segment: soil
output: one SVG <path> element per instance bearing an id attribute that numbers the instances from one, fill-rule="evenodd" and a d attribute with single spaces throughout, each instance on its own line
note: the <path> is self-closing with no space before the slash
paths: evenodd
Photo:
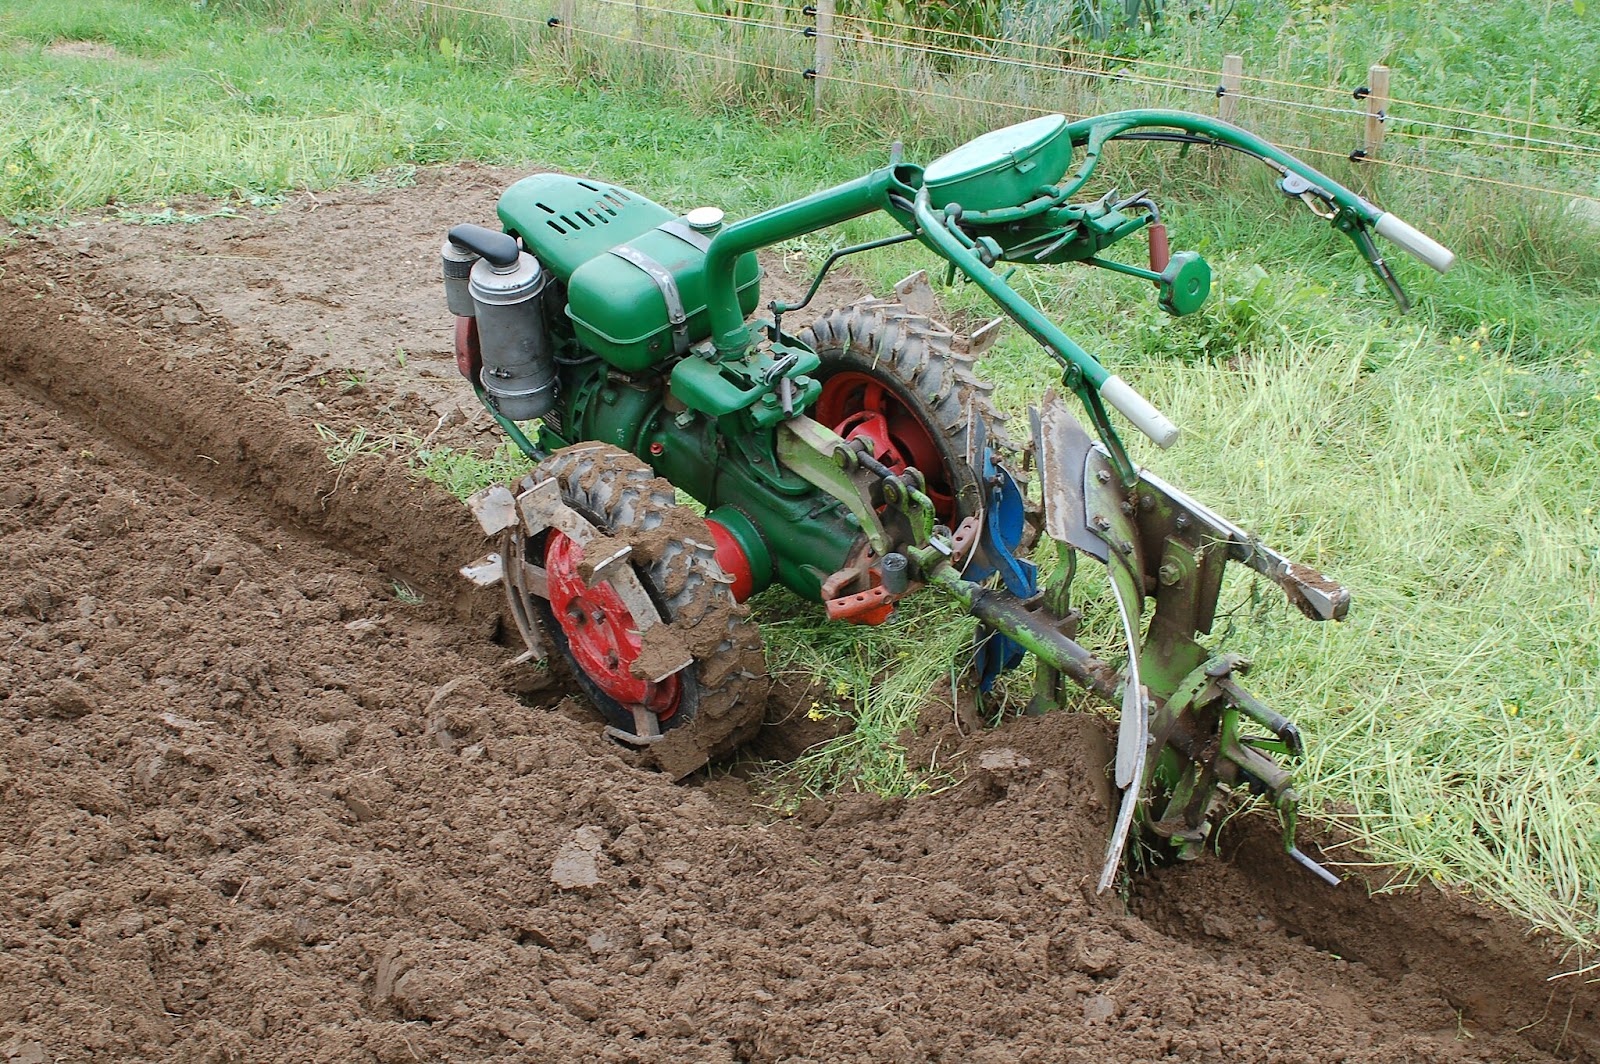
<path id="1" fill-rule="evenodd" d="M 409 188 L 358 188 L 177 228 L 98 223 L 25 237 L 0 255 L 0 637 L 11 648 L 0 662 L 0 1062 L 93 1061 L 1366 1061 L 1600 1060 L 1600 995 L 1550 943 L 1507 916 L 1435 887 L 1367 895 L 1389 881 L 1382 869 L 1348 869 L 1346 885 L 1329 890 L 1286 860 L 1267 820 L 1236 818 L 1217 856 L 1144 875 L 1119 897 L 1092 893 L 1108 820 L 1106 730 L 1098 718 L 1059 713 L 961 733 L 936 705 L 927 721 L 962 780 L 946 792 L 905 802 L 844 795 L 778 817 L 742 779 L 711 771 L 677 784 L 626 759 L 560 672 L 517 665 L 494 594 L 469 590 L 454 569 L 486 548 L 463 508 L 383 455 L 331 467 L 317 430 L 432 433 L 456 446 L 491 446 L 454 372 L 435 256 L 441 231 L 453 221 L 484 221 L 509 172 L 456 167 L 420 173 Z M 787 720 L 801 693 L 778 687 L 768 717 Z M 765 746 L 798 748 L 804 715 Z M 767 264 L 790 292 L 806 281 Z"/>

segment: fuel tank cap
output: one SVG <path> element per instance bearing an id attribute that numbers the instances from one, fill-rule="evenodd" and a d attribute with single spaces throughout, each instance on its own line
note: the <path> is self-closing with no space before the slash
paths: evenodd
<path id="1" fill-rule="evenodd" d="M 689 226 L 697 231 L 706 232 L 714 231 L 722 225 L 726 214 L 722 209 L 711 206 L 702 206 L 688 212 L 685 219 Z"/>

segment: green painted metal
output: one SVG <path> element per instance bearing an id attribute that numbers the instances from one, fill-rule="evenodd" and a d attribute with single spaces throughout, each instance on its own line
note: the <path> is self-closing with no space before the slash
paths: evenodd
<path id="1" fill-rule="evenodd" d="M 714 344 L 719 359 L 741 359 L 750 347 L 751 336 L 736 298 L 734 273 L 737 260 L 743 254 L 881 209 L 892 213 L 890 195 L 909 200 L 921 183 L 921 169 L 902 164 L 885 167 L 852 181 L 725 226 L 712 241 L 706 259 L 707 296 Z"/>
<path id="2" fill-rule="evenodd" d="M 672 395 L 691 410 L 717 417 L 742 413 L 749 429 L 767 428 L 785 419 L 790 413 L 808 408 L 821 392 L 821 383 L 811 376 L 821 364 L 817 355 L 792 337 L 780 337 L 762 348 L 749 350 L 743 358 L 716 361 L 695 353 L 679 361 L 671 372 L 670 385 Z M 778 389 L 780 379 L 787 379 L 791 388 L 790 411 L 786 413 Z"/>
<path id="3" fill-rule="evenodd" d="M 624 372 L 639 373 L 687 352 L 690 346 L 710 336 L 710 325 L 706 307 L 705 252 L 685 235 L 693 233 L 684 226 L 672 232 L 657 226 L 590 258 L 573 272 L 569 281 L 567 315 L 572 320 L 578 342 Z M 735 292 L 742 317 L 754 310 L 759 300 L 760 267 L 753 252 L 738 257 L 734 269 Z M 663 270 L 671 279 L 657 276 Z"/>
<path id="4" fill-rule="evenodd" d="M 1163 310 L 1174 316 L 1182 316 L 1196 312 L 1202 307 L 1210 292 L 1212 275 L 1209 265 L 1196 252 L 1185 251 L 1174 254 L 1158 278 L 1159 304 Z"/>
<path id="5" fill-rule="evenodd" d="M 1114 137 L 1137 130 L 1169 129 L 1211 139 L 1258 156 L 1281 170 L 1299 175 L 1327 193 L 1340 210 L 1349 212 L 1369 224 L 1375 224 L 1384 212 L 1359 195 L 1312 167 L 1254 134 L 1219 119 L 1186 112 L 1157 109 L 1131 109 L 1083 119 L 1069 124 L 1067 135 L 1074 147 L 1086 148 L 1085 157 L 1073 181 L 1062 189 L 1064 196 L 1075 195 L 1091 176 L 1104 145 Z"/>
<path id="6" fill-rule="evenodd" d="M 1079 686 L 1093 692 L 1109 703 L 1116 704 L 1119 674 L 1074 640 L 1042 622 L 1040 617 L 1020 607 L 1013 596 L 964 580 L 950 565 L 941 565 L 925 575 L 929 585 L 943 591 L 990 627 L 1012 639 L 1047 665 L 1072 679 Z M 924 564 L 934 556 L 930 548 L 917 553 L 917 560 Z"/>
<path id="7" fill-rule="evenodd" d="M 987 133 L 934 160 L 926 169 L 923 180 L 935 209 L 942 209 L 953 202 L 970 211 L 1010 208 L 1029 199 L 1043 187 L 1054 185 L 1065 173 L 1071 158 L 1071 143 L 1064 115 L 1047 115 Z"/>
<path id="8" fill-rule="evenodd" d="M 740 540 L 748 555 L 768 554 L 772 578 L 809 600 L 819 601 L 822 580 L 843 566 L 862 533 L 848 508 L 778 462 L 772 432 L 751 433 L 737 412 L 724 420 L 691 411 L 669 411 L 666 392 L 657 383 L 613 381 L 606 363 L 595 361 L 582 368 L 568 367 L 562 390 L 561 432 L 545 442 L 554 447 L 587 440 L 606 442 L 636 454 L 663 477 L 710 509 L 737 507 L 760 540 L 759 548 Z"/>
<path id="9" fill-rule="evenodd" d="M 555 173 L 536 174 L 516 182 L 501 195 L 496 211 L 505 229 L 521 237 L 524 244 L 557 279 L 564 284 L 581 265 L 613 247 L 633 239 L 674 217 L 672 213 L 641 195 L 607 183 Z"/>
<path id="10" fill-rule="evenodd" d="M 846 443 L 829 429 L 807 418 L 801 417 L 784 421 L 776 435 L 776 449 L 780 462 L 832 497 L 840 500 L 847 508 L 874 551 L 881 557 L 894 549 L 863 481 L 846 470 L 836 457 Z"/>
<path id="11" fill-rule="evenodd" d="M 1084 385 L 1098 390 L 1110 376 L 1109 372 L 1091 355 L 1069 337 L 1050 319 L 1016 292 L 952 232 L 945 217 L 935 213 L 925 191 L 920 191 L 914 201 L 915 215 L 923 236 L 964 275 L 986 293 L 1020 327 L 1065 364 L 1076 368 Z"/>

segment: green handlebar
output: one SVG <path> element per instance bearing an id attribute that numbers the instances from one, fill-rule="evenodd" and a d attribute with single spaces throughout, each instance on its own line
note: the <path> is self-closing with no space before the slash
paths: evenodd
<path id="1" fill-rule="evenodd" d="M 1260 157 L 1280 170 L 1294 173 L 1327 192 L 1338 207 L 1353 213 L 1368 225 L 1375 224 L 1385 213 L 1361 196 L 1265 140 L 1241 128 L 1215 118 L 1180 111 L 1153 109 L 1133 109 L 1080 120 L 1069 124 L 1066 133 L 1075 147 L 1086 147 L 1087 155 L 1066 195 L 1074 194 L 1092 173 L 1103 145 L 1112 138 L 1139 129 L 1166 128 L 1208 138 Z"/>
<path id="2" fill-rule="evenodd" d="M 920 237 L 987 294 L 1013 320 L 1067 366 L 1066 381 L 1085 401 L 1115 454 L 1125 459 L 1099 407 L 1102 400 L 1117 410 L 1161 446 L 1169 446 L 1179 434 L 1176 427 L 1124 381 L 1110 373 L 1039 310 L 1014 291 L 983 260 L 978 245 L 932 208 L 920 167 L 894 163 L 862 177 L 728 225 L 714 237 L 706 254 L 707 307 L 717 359 L 739 359 L 749 352 L 752 339 L 737 298 L 733 267 L 742 254 L 880 210 Z M 1366 237 L 1369 230 L 1393 241 L 1442 273 L 1449 268 L 1454 257 L 1447 249 L 1324 174 L 1248 131 L 1214 118 L 1178 111 L 1136 108 L 1069 123 L 1064 131 L 1074 146 L 1084 149 L 1081 163 L 1051 199 L 1064 203 L 1090 180 L 1106 142 L 1142 129 L 1166 129 L 1231 147 L 1259 158 L 1288 179 L 1292 174 L 1310 186 L 1304 193 L 1332 205 L 1334 225 L 1349 234 L 1388 283 L 1394 280 Z M 1000 208 L 996 213 L 1008 215 L 1018 208 Z"/>
<path id="3" fill-rule="evenodd" d="M 1075 147 L 1086 147 L 1086 158 L 1063 195 L 1072 195 L 1086 182 L 1096 166 L 1101 148 L 1110 139 L 1137 129 L 1167 128 L 1210 139 L 1256 156 L 1282 173 L 1296 175 L 1326 194 L 1342 216 L 1358 228 L 1370 228 L 1441 274 L 1449 271 L 1454 261 L 1454 254 L 1441 244 L 1307 164 L 1252 133 L 1224 121 L 1192 113 L 1157 109 L 1135 109 L 1083 119 L 1069 124 L 1065 132 Z"/>
<path id="4" fill-rule="evenodd" d="M 890 193 L 909 199 L 921 182 L 920 167 L 891 164 L 862 177 L 728 225 L 713 238 L 706 253 L 707 305 L 713 340 L 719 359 L 739 358 L 748 350 L 751 339 L 736 293 L 734 270 L 739 255 L 879 210 L 890 211 Z"/>

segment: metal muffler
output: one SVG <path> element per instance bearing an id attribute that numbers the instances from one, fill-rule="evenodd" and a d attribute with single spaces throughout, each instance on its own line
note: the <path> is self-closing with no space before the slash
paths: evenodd
<path id="1" fill-rule="evenodd" d="M 535 257 L 519 248 L 514 237 L 472 225 L 459 225 L 450 230 L 442 260 L 447 299 L 453 312 L 475 318 L 483 366 L 479 381 L 498 412 L 510 420 L 521 421 L 540 417 L 555 407 L 557 376 L 545 319 L 544 297 L 550 278 Z M 467 262 L 471 262 L 464 286 L 461 275 Z"/>

